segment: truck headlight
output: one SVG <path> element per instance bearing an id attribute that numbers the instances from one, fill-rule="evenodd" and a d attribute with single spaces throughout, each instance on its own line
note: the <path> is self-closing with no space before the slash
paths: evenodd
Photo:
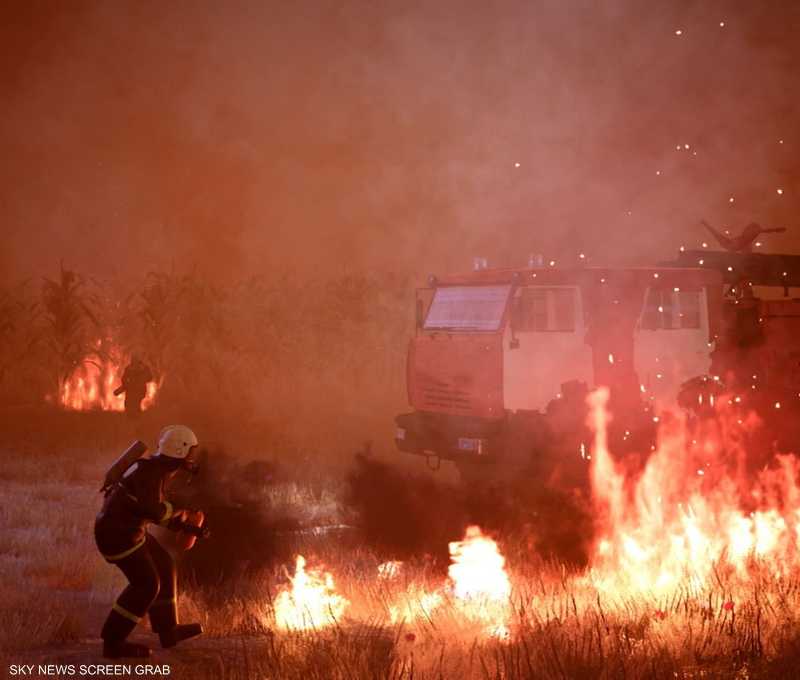
<path id="1" fill-rule="evenodd" d="M 407 429 L 398 427 L 396 430 L 395 439 L 400 440 L 405 440 L 406 436 L 406 430 Z"/>

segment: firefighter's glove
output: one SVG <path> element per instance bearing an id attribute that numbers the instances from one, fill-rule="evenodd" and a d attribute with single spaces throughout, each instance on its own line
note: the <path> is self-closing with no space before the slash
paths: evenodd
<path id="1" fill-rule="evenodd" d="M 178 531 L 187 523 L 188 519 L 189 511 L 185 510 L 176 510 L 173 514 L 167 524 L 167 528 L 172 531 Z"/>

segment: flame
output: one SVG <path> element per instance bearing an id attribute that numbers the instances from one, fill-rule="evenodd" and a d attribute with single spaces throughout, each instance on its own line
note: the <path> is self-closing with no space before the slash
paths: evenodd
<path id="1" fill-rule="evenodd" d="M 124 411 L 124 396 L 114 396 L 113 391 L 120 383 L 120 367 L 110 361 L 104 361 L 94 356 L 85 359 L 62 384 L 60 395 L 60 402 L 62 406 L 70 410 L 83 410 L 96 409 L 114 411 Z"/>
<path id="2" fill-rule="evenodd" d="M 627 611 L 633 598 L 644 600 L 654 622 L 665 621 L 675 612 L 675 598 L 717 602 L 721 612 L 743 612 L 755 586 L 769 574 L 783 580 L 800 572 L 800 462 L 792 455 L 776 455 L 772 465 L 752 474 L 742 444 L 760 423 L 755 415 L 745 415 L 734 395 L 719 395 L 715 408 L 718 417 L 690 425 L 670 412 L 653 417 L 659 428 L 659 440 L 648 460 L 631 470 L 611 455 L 607 430 L 611 417 L 606 409 L 610 392 L 601 388 L 589 395 L 589 425 L 594 432 L 591 455 L 583 448 L 590 467 L 593 513 L 597 523 L 589 568 L 585 574 L 541 582 L 541 590 L 533 593 L 520 582 L 516 591 L 528 611 L 544 612 L 569 587 L 574 615 L 578 617 L 578 603 L 589 612 L 596 606 Z M 515 612 L 511 602 L 512 584 L 500 546 L 477 526 L 469 526 L 461 540 L 449 543 L 450 562 L 447 579 L 431 586 L 424 582 L 408 582 L 409 570 L 400 562 L 388 561 L 377 566 L 380 600 L 392 623 L 419 624 L 450 633 L 510 640 L 513 620 L 526 625 L 522 607 Z M 322 572 L 305 573 L 305 560 L 299 556 L 291 588 L 284 588 L 275 600 L 275 616 L 279 629 L 296 629 L 329 627 L 340 618 L 350 603 L 335 592 L 332 576 Z"/>
<path id="3" fill-rule="evenodd" d="M 464 540 L 449 543 L 449 551 L 451 558 L 448 574 L 453 587 L 453 591 L 466 617 L 484 622 L 486 632 L 495 637 L 507 637 L 510 614 L 510 605 L 511 583 L 505 568 L 505 560 L 494 540 L 483 535 L 479 527 L 471 526 L 466 529 Z"/>
<path id="4" fill-rule="evenodd" d="M 276 625 L 285 630 L 296 630 L 319 629 L 336 624 L 350 604 L 348 600 L 336 593 L 332 574 L 318 570 L 305 571 L 306 559 L 299 554 L 296 559 L 295 577 L 290 577 L 291 588 L 284 588 L 276 597 L 274 605 Z"/>
<path id="5" fill-rule="evenodd" d="M 400 574 L 402 566 L 402 562 L 398 561 L 387 561 L 379 565 L 377 569 L 379 579 L 390 580 L 397 578 Z"/>
<path id="6" fill-rule="evenodd" d="M 111 353 L 111 359 L 102 359 L 95 355 L 87 356 L 63 383 L 60 389 L 58 403 L 67 410 L 97 410 L 123 412 L 125 407 L 125 395 L 114 395 L 114 390 L 120 386 L 123 367 L 129 362 L 119 351 Z M 159 383 L 152 381 L 147 383 L 145 396 L 141 404 L 142 410 L 146 410 L 154 405 L 159 387 Z"/>
<path id="7" fill-rule="evenodd" d="M 445 602 L 444 592 L 440 589 L 430 592 L 413 583 L 406 591 L 402 592 L 398 602 L 389 606 L 390 622 L 395 623 L 401 621 L 412 622 L 418 620 L 430 620 L 433 612 Z"/>
<path id="8" fill-rule="evenodd" d="M 744 451 L 731 452 L 731 440 L 756 425 L 754 418 L 745 419 L 725 411 L 734 400 L 721 399 L 718 409 L 727 446 L 722 446 L 722 436 L 712 428 L 690 441 L 685 423 L 678 419 L 661 418 L 658 446 L 637 478 L 630 475 L 611 456 L 606 435 L 608 390 L 602 389 L 591 394 L 589 423 L 595 434 L 591 476 L 593 496 L 599 519 L 599 534 L 592 559 L 590 578 L 601 592 L 621 596 L 639 593 L 663 597 L 687 587 L 693 592 L 722 577 L 746 579 L 759 562 L 769 562 L 771 569 L 787 576 L 800 565 L 800 489 L 797 484 L 800 466 L 793 456 L 777 456 L 774 467 L 763 469 L 758 475 L 748 475 L 742 461 L 746 460 Z"/>
<path id="9" fill-rule="evenodd" d="M 505 559 L 500 553 L 494 540 L 484 536 L 478 526 L 471 526 L 466 529 L 464 540 L 448 543 L 452 562 L 448 569 L 448 574 L 454 585 L 455 595 L 464 600 L 473 599 L 477 597 L 486 597 L 492 600 L 506 599 L 510 594 L 510 582 L 504 567 Z"/>
<path id="10" fill-rule="evenodd" d="M 455 607 L 460 619 L 478 624 L 485 635 L 504 639 L 509 637 L 509 624 L 512 612 L 510 603 L 511 583 L 505 568 L 505 560 L 494 540 L 484 535 L 478 526 L 469 526 L 462 541 L 449 542 L 450 563 L 447 582 L 432 591 L 427 590 L 419 584 L 412 584 L 401 593 L 397 602 L 389 607 L 390 622 L 426 620 L 430 622 L 436 610 L 448 603 Z M 379 569 L 379 578 L 383 578 Z"/>

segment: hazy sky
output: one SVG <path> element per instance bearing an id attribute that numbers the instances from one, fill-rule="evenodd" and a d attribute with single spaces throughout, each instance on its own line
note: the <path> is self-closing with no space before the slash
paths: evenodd
<path id="1" fill-rule="evenodd" d="M 290 270 L 312 273 L 383 267 L 419 274 L 469 269 L 473 255 L 487 256 L 493 265 L 523 265 L 531 251 L 566 260 L 583 250 L 598 263 L 657 261 L 703 239 L 699 218 L 736 227 L 752 220 L 788 227 L 790 233 L 765 239 L 765 249 L 800 252 L 800 2 L 678 2 L 541 0 L 392 2 L 165 1 L 4 2 L 0 17 L 2 107 L 0 116 L 2 239 L 0 276 L 13 279 L 56 269 L 59 259 L 89 274 L 125 276 L 159 267 L 198 268 L 225 279 L 248 273 Z"/>

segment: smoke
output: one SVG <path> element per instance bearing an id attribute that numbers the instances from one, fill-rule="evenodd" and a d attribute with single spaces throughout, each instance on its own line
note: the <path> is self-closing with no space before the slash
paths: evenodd
<path id="1" fill-rule="evenodd" d="M 446 558 L 446 543 L 459 535 L 467 521 L 463 498 L 455 487 L 444 485 L 429 477 L 409 475 L 364 455 L 358 455 L 348 479 L 348 490 L 345 502 L 355 513 L 367 543 L 404 559 L 425 553 Z"/>
<path id="2" fill-rule="evenodd" d="M 542 479 L 531 475 L 522 475 L 514 483 L 450 485 L 429 476 L 408 473 L 360 453 L 349 476 L 346 503 L 356 516 L 364 539 L 369 545 L 395 558 L 405 559 L 424 554 L 430 555 L 439 564 L 447 564 L 447 544 L 463 533 L 466 526 L 476 523 L 488 531 L 525 540 L 538 555 L 575 564 L 585 564 L 592 528 L 587 504 L 581 497 L 546 484 Z"/>
<path id="3" fill-rule="evenodd" d="M 765 250 L 797 251 L 798 176 L 798 7 L 687 1 L 652 6 L 625 0 L 603 2 L 401 3 L 335 2 L 109 3 L 87 0 L 65 7 L 33 3 L 4 7 L 0 38 L 9 49 L 0 69 L 4 98 L 0 195 L 3 217 L 0 283 L 54 274 L 60 262 L 136 304 L 149 271 L 170 274 L 177 290 L 190 281 L 189 307 L 177 304 L 166 313 L 177 329 L 168 347 L 153 339 L 168 372 L 159 409 L 221 434 L 260 423 L 264 448 L 289 449 L 304 436 L 306 449 L 333 450 L 374 433 L 386 441 L 392 415 L 402 409 L 404 347 L 413 322 L 413 285 L 426 274 L 462 270 L 479 254 L 497 266 L 523 264 L 536 251 L 567 265 L 582 251 L 591 263 L 652 263 L 702 239 L 698 218 L 735 228 L 752 220 L 790 230 L 765 239 Z M 6 380 L 5 392 L 34 382 Z M 140 308 L 126 321 L 141 331 Z M 246 287 L 254 274 L 263 287 Z"/>
<path id="4" fill-rule="evenodd" d="M 244 273 L 276 270 L 332 275 L 346 266 L 391 268 L 415 275 L 462 268 L 478 253 L 499 264 L 516 264 L 531 250 L 567 260 L 583 249 L 595 261 L 659 260 L 684 241 L 698 240 L 697 218 L 738 226 L 750 220 L 792 226 L 797 209 L 797 143 L 792 122 L 797 118 L 797 6 L 680 2 L 657 7 L 619 0 L 605 3 L 371 3 L 297 3 L 281 6 L 241 1 L 224 5 L 74 2 L 70 9 L 26 4 L 7 8 L 2 39 L 12 49 L 1 73 L 6 109 L 0 133 L 6 151 L 1 187 L 6 239 L 3 267 L 10 278 L 51 270 L 58 260 L 100 276 L 129 276 L 147 267 L 190 269 L 225 281 Z M 770 240 L 769 248 L 797 249 L 797 232 Z"/>
<path id="5" fill-rule="evenodd" d="M 193 478 L 187 478 L 184 473 L 170 485 L 170 495 L 177 509 L 200 509 L 206 515 L 205 524 L 211 529 L 211 537 L 197 541 L 192 550 L 180 556 L 181 570 L 197 583 L 204 585 L 218 584 L 241 575 L 244 571 L 262 568 L 271 563 L 278 553 L 276 536 L 281 520 L 270 515 L 266 491 L 276 474 L 275 466 L 265 461 L 238 462 L 218 449 L 213 450 L 205 449 L 200 459 L 199 473 Z M 172 536 L 167 532 L 161 537 L 169 544 Z"/>

